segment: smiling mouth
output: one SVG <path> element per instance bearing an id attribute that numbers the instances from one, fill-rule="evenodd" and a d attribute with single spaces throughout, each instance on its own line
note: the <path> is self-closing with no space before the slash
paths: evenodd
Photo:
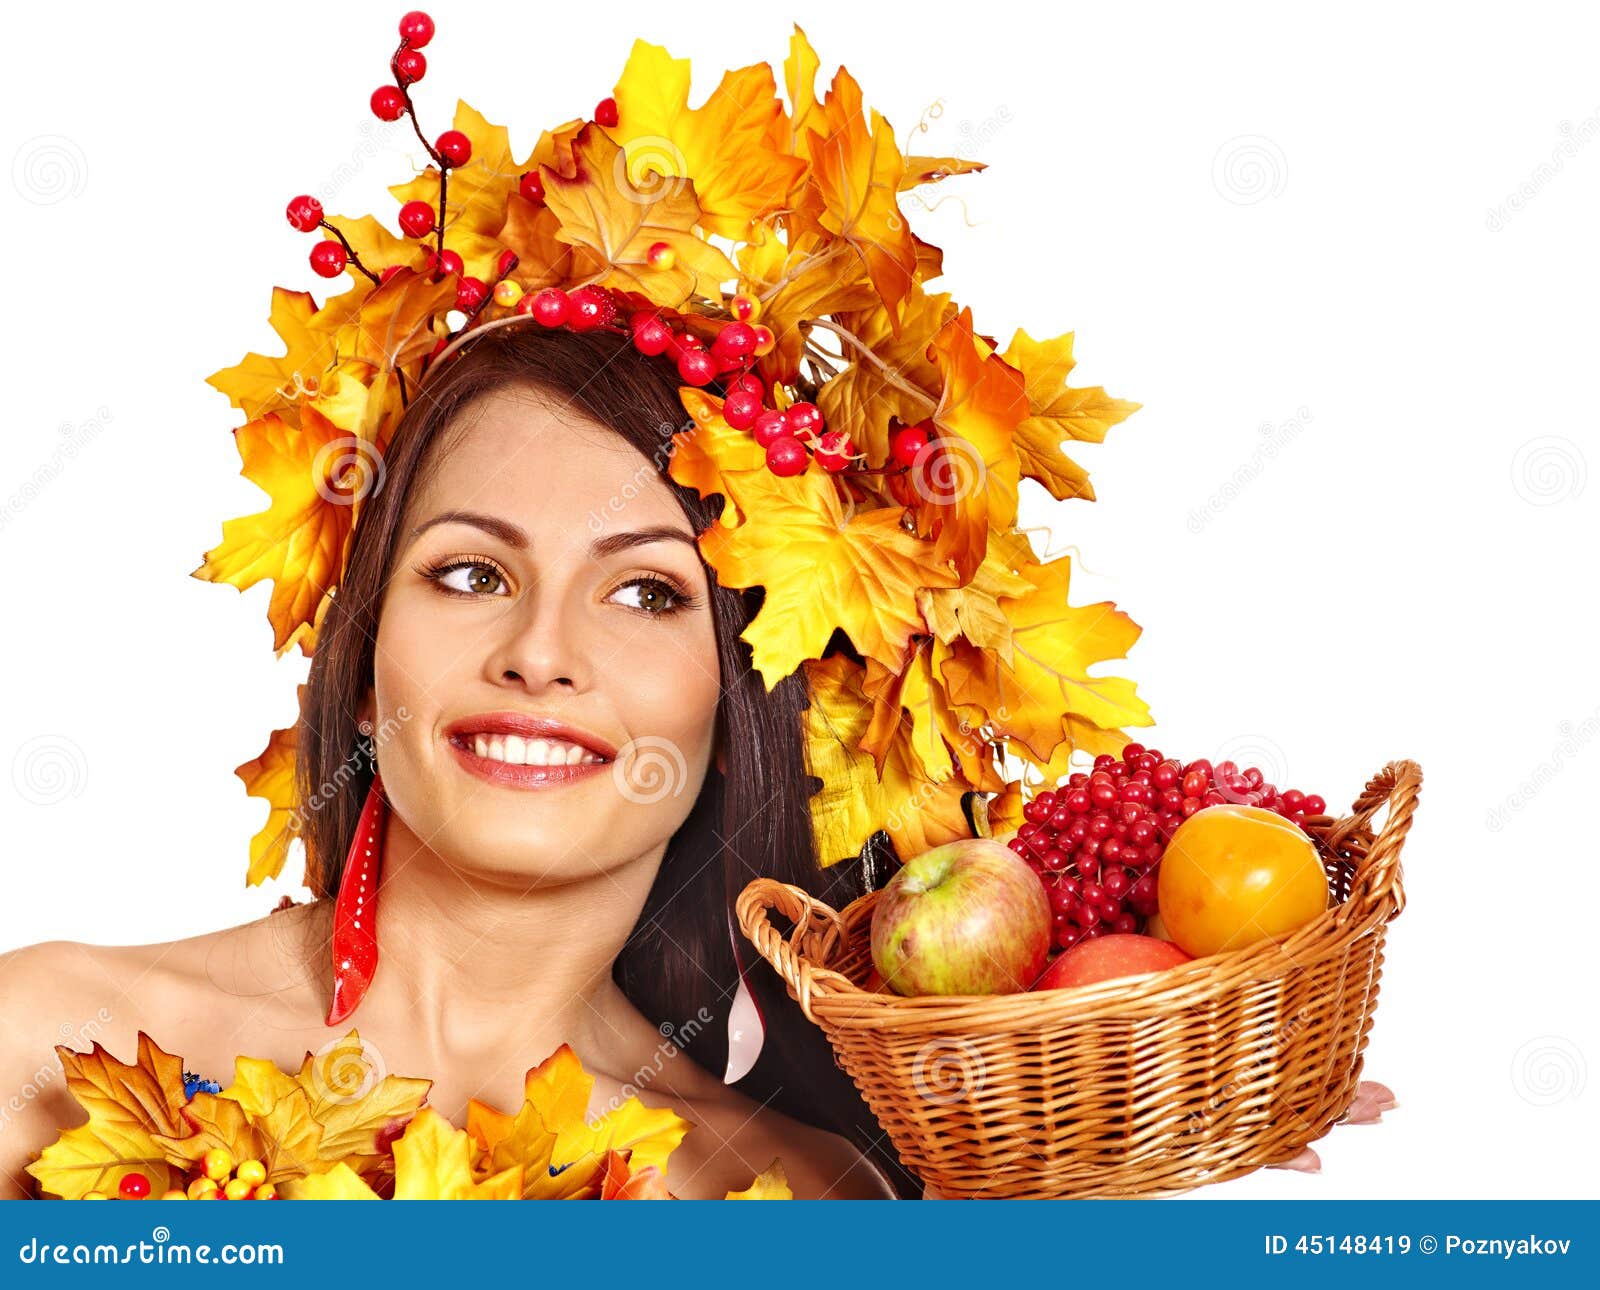
<path id="1" fill-rule="evenodd" d="M 606 764 L 608 759 L 581 744 L 556 738 L 479 733 L 451 736 L 453 746 L 480 759 L 508 766 L 551 768 Z"/>
<path id="2" fill-rule="evenodd" d="M 565 786 L 593 776 L 613 763 L 589 748 L 560 739 L 523 737 L 497 734 L 464 734 L 450 736 L 447 741 L 458 763 L 467 772 L 492 784 L 516 789 L 535 790 Z"/>

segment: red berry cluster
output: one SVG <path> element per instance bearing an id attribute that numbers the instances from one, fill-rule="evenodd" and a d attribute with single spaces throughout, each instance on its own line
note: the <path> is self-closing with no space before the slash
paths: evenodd
<path id="1" fill-rule="evenodd" d="M 541 325 L 582 331 L 610 327 L 626 331 L 639 353 L 669 356 L 683 382 L 698 388 L 719 380 L 727 391 L 722 413 L 730 426 L 751 434 L 764 451 L 767 468 L 781 477 L 803 473 L 812 457 L 829 473 L 845 472 L 862 459 L 848 432 L 826 429 L 822 412 L 813 401 L 797 401 L 781 409 L 766 405 L 767 388 L 751 367 L 776 346 L 776 336 L 757 320 L 761 304 L 750 295 L 734 295 L 729 303 L 729 320 L 715 323 L 708 340 L 660 313 L 633 308 L 625 297 L 592 283 L 569 291 L 553 286 L 528 295 L 509 277 L 518 260 L 511 251 L 501 254 L 494 284 L 466 274 L 462 257 L 443 243 L 449 171 L 467 164 L 472 156 L 471 140 L 459 130 L 447 130 L 430 144 L 418 123 L 409 90 L 427 74 L 424 50 L 436 32 L 430 15 L 414 10 L 399 21 L 400 44 L 390 61 L 391 81 L 373 92 L 369 105 L 379 119 L 391 122 L 407 116 L 440 172 L 438 207 L 422 199 L 404 202 L 397 218 L 406 237 L 434 242 L 426 254 L 426 270 L 436 281 L 449 274 L 458 278 L 456 306 L 470 322 L 490 301 L 536 319 Z M 380 286 L 402 267 L 396 264 L 374 271 L 362 262 L 341 231 L 326 220 L 320 201 L 304 194 L 288 203 L 289 224 L 303 232 L 325 231 L 331 236 L 314 246 L 310 258 L 315 272 L 330 279 L 352 267 Z M 891 438 L 892 466 L 908 470 L 930 442 L 930 424 L 901 427 Z M 674 269 L 678 253 L 669 241 L 658 241 L 646 250 L 647 265 L 662 272 Z M 519 193 L 529 202 L 544 203 L 546 192 L 536 168 L 520 176 Z M 608 97 L 596 105 L 592 119 L 603 128 L 618 125 L 618 105 Z M 435 345 L 436 355 L 449 345 L 448 336 Z"/>
<path id="2" fill-rule="evenodd" d="M 1281 791 L 1254 766 L 1241 771 L 1231 760 L 1214 765 L 1204 758 L 1185 764 L 1135 742 L 1125 746 L 1120 761 L 1106 753 L 1096 757 L 1092 771 L 1071 774 L 1065 785 L 1038 793 L 1024 808 L 1024 822 L 1009 846 L 1041 876 L 1051 902 L 1055 946 L 1064 950 L 1089 937 L 1142 931 L 1146 920 L 1156 912 L 1158 867 L 1172 835 L 1183 821 L 1206 807 L 1229 802 L 1267 808 L 1298 824 L 1326 812 L 1324 799 L 1292 789 Z"/>

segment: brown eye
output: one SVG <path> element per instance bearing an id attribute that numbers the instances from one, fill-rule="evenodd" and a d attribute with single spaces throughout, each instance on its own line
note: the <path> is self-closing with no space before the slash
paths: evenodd
<path id="1" fill-rule="evenodd" d="M 504 595 L 505 581 L 498 569 L 491 565 L 479 562 L 461 562 L 433 571 L 429 576 L 448 590 L 462 595 Z"/>
<path id="2" fill-rule="evenodd" d="M 661 579 L 634 579 L 618 588 L 609 598 L 630 607 L 649 614 L 658 615 L 668 613 L 679 607 L 683 598 L 676 588 Z"/>

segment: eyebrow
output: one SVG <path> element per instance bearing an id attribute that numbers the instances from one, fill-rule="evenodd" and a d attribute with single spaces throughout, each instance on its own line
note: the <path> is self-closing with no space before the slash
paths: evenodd
<path id="1" fill-rule="evenodd" d="M 518 525 L 491 515 L 469 511 L 453 510 L 440 513 L 413 528 L 408 539 L 413 541 L 431 528 L 445 523 L 458 523 L 476 527 L 515 549 L 522 550 L 532 545 L 529 535 Z M 611 534 L 599 538 L 591 546 L 591 553 L 598 557 L 609 556 L 627 549 L 660 541 L 677 541 L 695 547 L 696 541 L 692 534 L 674 527 L 661 525 Z"/>

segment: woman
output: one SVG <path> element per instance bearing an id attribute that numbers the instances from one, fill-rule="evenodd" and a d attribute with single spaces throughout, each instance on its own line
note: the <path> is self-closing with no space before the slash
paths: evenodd
<path id="1" fill-rule="evenodd" d="M 0 975 L 0 1087 L 32 1081 L 67 1019 L 110 1013 L 100 1042 L 129 1055 L 142 1027 L 195 1071 L 227 1082 L 235 1053 L 272 1057 L 288 1070 L 352 1025 L 388 1072 L 431 1076 L 430 1104 L 460 1124 L 469 1097 L 503 1107 L 520 1105 L 523 1073 L 566 1041 L 596 1077 L 592 1114 L 632 1088 L 696 1125 L 669 1160 L 667 1186 L 680 1197 L 722 1197 L 780 1156 L 797 1198 L 918 1195 L 820 1038 L 758 960 L 748 971 L 771 1027 L 756 1069 L 735 1088 L 723 1085 L 728 1010 L 738 984 L 726 910 L 751 877 L 776 874 L 841 902 L 861 888 L 825 890 L 813 857 L 798 714 L 805 700 L 800 676 L 766 693 L 738 637 L 752 612 L 746 596 L 715 584 L 693 542 L 713 514 L 662 473 L 682 412 L 671 365 L 636 354 L 624 336 L 512 327 L 477 336 L 414 400 L 356 526 L 346 579 L 329 613 L 311 666 L 300 730 L 302 800 L 315 901 L 241 926 L 165 944 L 111 947 L 51 941 L 10 955 Z M 373 752 L 389 806 L 383 841 L 379 968 L 354 1018 L 329 1031 L 331 901 L 373 774 Z M 57 1083 L 0 1133 L 7 1196 L 26 1195 L 24 1163 L 78 1115 Z M 533 758 L 544 770 L 508 770 L 503 731 L 520 719 L 548 737 Z"/>

